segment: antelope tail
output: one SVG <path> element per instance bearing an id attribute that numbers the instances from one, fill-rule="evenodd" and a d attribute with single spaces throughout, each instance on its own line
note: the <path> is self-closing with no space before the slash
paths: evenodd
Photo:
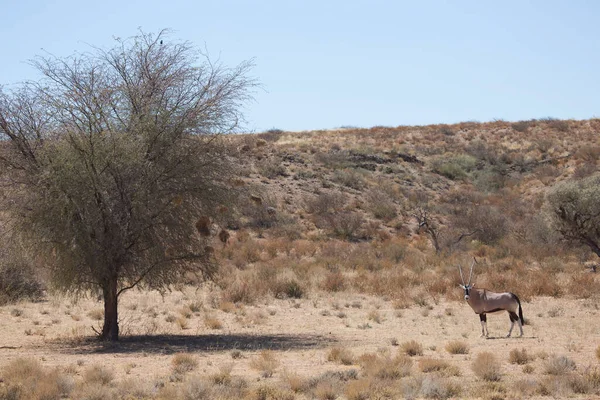
<path id="1" fill-rule="evenodd" d="M 519 298 L 514 294 L 512 294 L 514 298 L 517 302 L 519 307 L 518 311 L 520 320 L 522 321 L 520 322 L 524 325 L 525 323 L 522 310 L 521 304 Z"/>

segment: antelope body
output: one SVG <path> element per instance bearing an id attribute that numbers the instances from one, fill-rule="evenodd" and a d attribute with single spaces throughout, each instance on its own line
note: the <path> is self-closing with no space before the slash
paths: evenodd
<path id="1" fill-rule="evenodd" d="M 520 300 L 515 294 L 509 292 L 499 293 L 493 292 L 486 289 L 474 288 L 471 283 L 474 261 L 471 267 L 469 282 L 465 285 L 461 270 L 459 266 L 460 273 L 463 284 L 459 285 L 464 291 L 464 298 L 476 314 L 479 314 L 482 327 L 482 336 L 488 337 L 489 333 L 487 326 L 487 313 L 493 313 L 503 311 L 508 311 L 511 324 L 507 337 L 510 337 L 515 323 L 518 322 L 521 337 L 523 333 L 522 325 L 524 320 Z"/>

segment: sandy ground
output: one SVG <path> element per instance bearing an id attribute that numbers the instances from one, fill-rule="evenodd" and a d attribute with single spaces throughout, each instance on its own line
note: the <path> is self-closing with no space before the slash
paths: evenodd
<path id="1" fill-rule="evenodd" d="M 76 302 L 64 297 L 52 297 L 42 303 L 25 303 L 0 307 L 0 368 L 18 357 L 32 357 L 41 361 L 44 366 L 70 366 L 82 371 L 86 366 L 98 364 L 110 367 L 117 374 L 117 379 L 133 378 L 152 381 L 170 375 L 172 355 L 181 352 L 193 352 L 200 362 L 198 373 L 211 373 L 228 364 L 233 366 L 232 374 L 254 381 L 262 380 L 260 371 L 251 368 L 251 360 L 263 349 L 273 350 L 280 364 L 271 380 L 289 370 L 310 378 L 326 371 L 360 367 L 340 365 L 326 360 L 331 347 L 339 346 L 349 349 L 357 356 L 368 352 L 387 351 L 395 355 L 404 341 L 415 340 L 423 345 L 425 355 L 414 358 L 428 357 L 447 360 L 460 368 L 461 376 L 468 382 L 476 379 L 471 368 L 472 361 L 479 352 L 488 351 L 494 353 L 502 363 L 503 382 L 523 378 L 522 366 L 508 363 L 509 351 L 526 347 L 528 353 L 538 355 L 533 364 L 535 377 L 543 374 L 543 355 L 565 355 L 576 362 L 578 370 L 597 365 L 596 349 L 600 344 L 599 303 L 594 300 L 539 298 L 522 305 L 527 322 L 524 338 L 504 338 L 510 325 L 507 313 L 488 315 L 490 338 L 480 338 L 480 320 L 465 302 L 443 302 L 397 310 L 390 301 L 368 296 L 344 293 L 311 295 L 307 300 L 270 300 L 250 306 L 212 308 L 210 291 L 188 288 L 162 296 L 155 292 L 132 292 L 124 295 L 120 307 L 122 342 L 117 344 L 101 344 L 89 339 L 94 333 L 91 327 L 101 326 L 90 311 L 101 310 L 101 303 L 87 298 Z M 467 355 L 451 355 L 444 348 L 451 340 L 461 340 L 468 343 L 470 350 Z M 182 317 L 181 311 L 191 304 L 199 308 L 188 318 Z M 206 318 L 222 322 L 219 330 L 207 327 Z M 175 322 L 169 316 L 184 319 L 189 326 L 184 330 Z M 239 351 L 240 357 L 231 357 Z M 516 327 L 512 335 L 519 334 Z"/>

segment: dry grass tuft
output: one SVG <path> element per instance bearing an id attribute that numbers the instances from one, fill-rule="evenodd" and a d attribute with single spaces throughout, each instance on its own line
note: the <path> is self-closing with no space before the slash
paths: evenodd
<path id="1" fill-rule="evenodd" d="M 308 383 L 307 379 L 303 377 L 298 374 L 286 371 L 283 378 L 284 382 L 289 388 L 291 390 L 295 393 L 300 393 L 305 392 L 308 388 Z"/>
<path id="2" fill-rule="evenodd" d="M 177 317 L 175 320 L 176 323 L 178 327 L 182 330 L 189 329 L 189 322 L 187 318 L 183 317 Z"/>
<path id="3" fill-rule="evenodd" d="M 600 359 L 600 344 L 596 349 L 596 357 L 599 361 Z"/>
<path id="4" fill-rule="evenodd" d="M 198 362 L 195 356 L 191 354 L 187 353 L 177 353 L 173 358 L 171 362 L 173 371 L 176 374 L 181 375 L 194 370 L 198 367 Z"/>
<path id="5" fill-rule="evenodd" d="M 576 369 L 576 365 L 574 361 L 569 358 L 565 356 L 561 356 L 551 355 L 545 363 L 544 370 L 545 374 L 560 376 L 564 375 Z"/>
<path id="6" fill-rule="evenodd" d="M 409 356 L 412 356 L 423 355 L 423 346 L 418 342 L 414 340 L 410 340 L 401 344 L 400 349 L 401 352 Z"/>
<path id="7" fill-rule="evenodd" d="M 349 400 L 367 400 L 372 398 L 374 387 L 378 385 L 371 379 L 366 379 L 362 378 L 364 379 L 360 379 L 348 382 L 344 391 L 345 396 Z"/>
<path id="8" fill-rule="evenodd" d="M 223 324 L 217 317 L 210 315 L 206 315 L 204 319 L 204 323 L 207 328 L 215 330 L 219 330 L 223 328 Z"/>
<path id="9" fill-rule="evenodd" d="M 233 363 L 229 363 L 220 366 L 218 371 L 210 376 L 210 380 L 213 384 L 218 385 L 228 385 L 232 382 L 232 378 L 231 374 L 233 367 Z"/>
<path id="10" fill-rule="evenodd" d="M 468 354 L 469 352 L 469 347 L 467 343 L 463 341 L 457 340 L 453 340 L 455 341 L 448 342 L 445 347 L 446 350 L 451 354 Z"/>
<path id="11" fill-rule="evenodd" d="M 371 353 L 363 354 L 359 359 L 359 363 L 363 369 L 364 373 L 368 376 L 374 377 L 378 379 L 389 379 L 394 380 L 410 375 L 413 363 L 410 357 L 403 355 L 399 355 L 393 358 L 388 356 L 383 356 Z"/>
<path id="12" fill-rule="evenodd" d="M 98 365 L 94 365 L 86 370 L 83 376 L 84 382 L 89 384 L 108 385 L 113 381 L 114 377 L 114 372 L 102 366 Z"/>
<path id="13" fill-rule="evenodd" d="M 268 350 L 264 350 L 259 353 L 259 355 L 253 358 L 250 363 L 251 367 L 261 372 L 261 375 L 265 378 L 271 377 L 280 364 L 276 357 L 275 352 Z"/>
<path id="14" fill-rule="evenodd" d="M 453 365 L 446 361 L 438 359 L 425 358 L 419 361 L 419 368 L 423 373 L 437 372 L 445 376 L 460 376 L 460 370 L 457 366 Z"/>
<path id="15" fill-rule="evenodd" d="M 460 395 L 461 391 L 461 386 L 456 383 L 435 375 L 426 375 L 421 382 L 420 394 L 425 398 L 432 399 L 443 399 L 454 398 Z"/>
<path id="16" fill-rule="evenodd" d="M 97 308 L 92 310 L 91 310 L 87 313 L 88 317 L 89 317 L 93 320 L 99 321 L 103 319 L 104 317 L 104 310 L 101 308 Z"/>
<path id="17" fill-rule="evenodd" d="M 331 271 L 333 272 L 328 272 L 324 279 L 322 283 L 322 287 L 324 291 L 331 292 L 338 292 L 344 290 L 346 286 L 346 280 L 342 272 L 338 271 Z"/>
<path id="18" fill-rule="evenodd" d="M 472 364 L 472 369 L 477 376 L 482 379 L 486 381 L 499 381 L 501 378 L 501 369 L 500 364 L 496 357 L 492 353 L 488 352 L 483 352 L 478 354 Z"/>
<path id="19" fill-rule="evenodd" d="M 74 387 L 74 382 L 71 376 L 62 374 L 57 370 L 45 371 L 37 360 L 26 358 L 19 358 L 6 365 L 3 369 L 1 374 L 3 382 L 0 386 L 0 399 L 46 399 L 51 400 L 69 397 Z"/>
<path id="20" fill-rule="evenodd" d="M 354 356 L 351 351 L 346 348 L 336 347 L 331 348 L 327 356 L 327 360 L 331 362 L 335 362 L 339 363 L 343 365 L 352 365 L 354 362 Z"/>
<path id="21" fill-rule="evenodd" d="M 377 310 L 371 310 L 368 315 L 368 319 L 376 323 L 381 324 L 382 320 L 382 318 L 380 312 Z"/>
<path id="22" fill-rule="evenodd" d="M 313 391 L 315 398 L 321 400 L 334 400 L 338 399 L 338 394 L 340 390 L 338 385 L 336 385 L 336 382 L 325 381 L 321 381 L 316 386 Z"/>
<path id="23" fill-rule="evenodd" d="M 532 361 L 533 357 L 528 354 L 525 348 L 520 349 L 522 350 L 516 349 L 514 349 L 510 351 L 509 356 L 509 362 L 513 364 L 524 365 L 531 361 Z"/>
<path id="24" fill-rule="evenodd" d="M 481 384 L 473 387 L 473 397 L 482 399 L 487 400 L 503 400 L 507 398 L 507 390 L 505 386 L 500 382 L 496 381 L 485 381 Z"/>

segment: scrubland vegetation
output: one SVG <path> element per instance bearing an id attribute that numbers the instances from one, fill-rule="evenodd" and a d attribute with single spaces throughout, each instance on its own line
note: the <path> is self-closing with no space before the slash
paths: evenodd
<path id="1" fill-rule="evenodd" d="M 554 217 L 557 208 L 552 199 L 583 182 L 587 201 L 593 204 L 600 151 L 600 120 L 570 121 L 546 119 L 515 122 L 466 123 L 447 125 L 359 128 L 293 133 L 276 129 L 258 134 L 225 137 L 241 168 L 233 184 L 245 194 L 211 229 L 213 235 L 223 229 L 230 234 L 224 242 L 213 236 L 213 258 L 220 269 L 208 283 L 187 274 L 163 296 L 155 292 L 134 292 L 123 297 L 122 344 L 99 344 L 91 339 L 103 316 L 102 309 L 91 294 L 76 300 L 58 295 L 44 280 L 43 259 L 31 259 L 13 248 L 4 250 L 0 272 L 1 314 L 7 323 L 0 330 L 0 368 L 0 399 L 36 398 L 275 399 L 468 398 L 587 397 L 600 395 L 600 338 L 596 322 L 600 305 L 600 278 L 592 271 L 598 256 Z M 474 285 L 496 291 L 512 291 L 521 298 L 526 322 L 524 339 L 480 340 L 479 318 L 463 302 L 457 265 L 468 265 L 475 256 Z M 505 335 L 510 322 L 505 314 L 488 317 L 493 336 Z"/>

